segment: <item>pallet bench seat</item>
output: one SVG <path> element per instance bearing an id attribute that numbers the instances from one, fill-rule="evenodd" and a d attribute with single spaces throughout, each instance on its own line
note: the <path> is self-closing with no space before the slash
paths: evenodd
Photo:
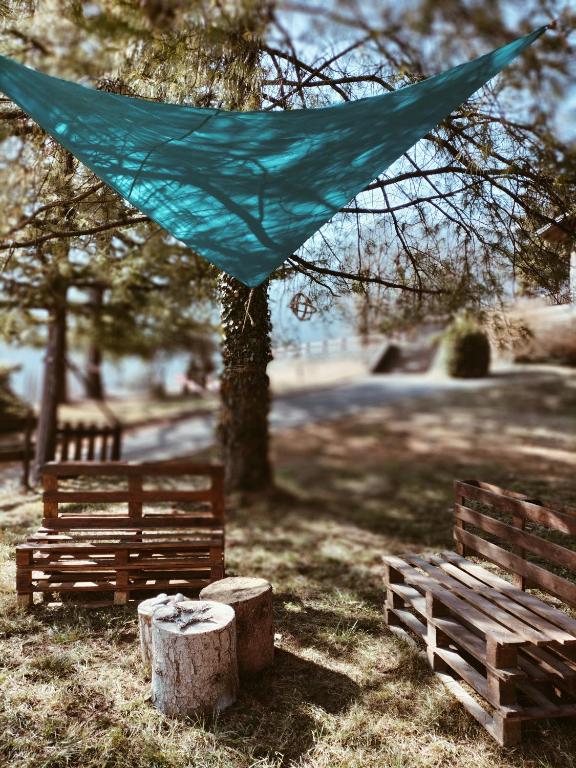
<path id="1" fill-rule="evenodd" d="M 523 721 L 576 716 L 576 619 L 569 614 L 569 606 L 576 607 L 576 551 L 563 545 L 576 543 L 576 513 L 544 505 L 536 500 L 485 483 L 456 481 L 456 496 L 454 536 L 457 550 L 430 555 L 385 556 L 386 622 L 395 633 L 419 637 L 424 644 L 431 668 L 468 710 L 503 747 L 520 743 Z M 507 579 L 470 558 L 473 554 L 508 572 Z M 525 589 L 534 588 L 553 597 L 553 601 L 543 599 Z"/>
<path id="2" fill-rule="evenodd" d="M 25 608 L 33 604 L 33 593 L 101 593 L 110 595 L 114 604 L 125 604 L 133 596 L 173 589 L 193 595 L 212 582 L 224 577 L 224 508 L 223 467 L 215 465 L 202 465 L 187 463 L 101 463 L 68 462 L 46 464 L 43 470 L 43 526 L 16 549 L 18 603 Z M 172 489 L 170 483 L 190 477 L 196 486 L 200 482 L 204 488 Z M 104 490 L 100 487 L 106 481 L 114 486 Z"/>

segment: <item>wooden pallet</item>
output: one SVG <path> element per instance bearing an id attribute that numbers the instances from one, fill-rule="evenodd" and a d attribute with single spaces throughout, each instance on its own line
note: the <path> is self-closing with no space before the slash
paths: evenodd
<path id="1" fill-rule="evenodd" d="M 525 591 L 527 584 L 547 591 L 571 605 L 576 605 L 576 585 L 568 578 L 553 571 L 542 558 L 547 557 L 553 566 L 576 571 L 576 552 L 538 535 L 540 526 L 572 536 L 576 535 L 576 516 L 570 511 L 554 509 L 486 484 L 458 482 L 457 488 L 455 539 L 460 549 L 471 549 L 514 573 L 516 585 L 456 552 L 444 552 L 438 555 L 407 555 L 384 558 L 386 573 L 386 621 L 395 632 L 418 637 L 424 642 L 431 667 L 467 709 L 502 746 L 520 743 L 522 721 L 562 717 L 576 717 L 576 620 L 563 610 Z M 472 508 L 471 502 L 484 505 L 483 512 Z M 538 562 L 526 559 L 528 553 L 536 554 Z M 492 541 L 482 538 L 489 533 Z M 507 514 L 513 520 L 504 522 Z"/>
<path id="2" fill-rule="evenodd" d="M 43 470 L 44 508 L 43 527 L 16 548 L 18 601 L 21 606 L 31 606 L 34 592 L 46 594 L 107 593 L 115 604 L 125 604 L 130 597 L 144 593 L 172 590 L 196 593 L 205 586 L 224 577 L 224 507 L 223 470 L 221 466 L 184 463 L 149 464 L 68 462 L 47 464 Z M 172 479 L 186 476 L 204 482 L 205 487 L 185 490 L 166 487 L 147 487 L 152 478 Z M 78 478 L 102 481 L 106 478 L 125 482 L 125 489 L 95 490 L 68 486 Z"/>

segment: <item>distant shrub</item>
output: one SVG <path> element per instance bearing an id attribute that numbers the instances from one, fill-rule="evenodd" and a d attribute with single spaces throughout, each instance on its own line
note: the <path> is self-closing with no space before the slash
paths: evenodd
<path id="1" fill-rule="evenodd" d="M 485 331 L 470 316 L 463 316 L 455 320 L 447 330 L 444 341 L 446 346 L 446 368 L 449 375 L 455 378 L 481 378 L 489 375 L 491 353 L 489 339 Z"/>

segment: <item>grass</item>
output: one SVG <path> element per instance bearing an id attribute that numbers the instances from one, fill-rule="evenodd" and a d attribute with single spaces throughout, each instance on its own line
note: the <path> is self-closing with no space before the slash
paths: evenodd
<path id="1" fill-rule="evenodd" d="M 15 607 L 13 546 L 38 519 L 38 499 L 7 494 L 0 503 L 4 525 L 0 554 L 0 764 L 20 768 L 201 768 L 471 768 L 571 768 L 576 765 L 576 727 L 571 720 L 530 724 L 522 747 L 501 750 L 437 681 L 415 650 L 389 633 L 382 619 L 381 554 L 443 548 L 451 542 L 451 483 L 454 477 L 477 477 L 561 501 L 573 501 L 576 458 L 576 375 L 550 371 L 499 379 L 491 389 L 467 390 L 363 412 L 353 418 L 287 431 L 275 437 L 274 454 L 284 496 L 231 509 L 227 547 L 230 574 L 264 575 L 275 585 L 276 665 L 258 681 L 244 687 L 235 706 L 208 722 L 166 720 L 150 706 L 148 681 L 139 660 L 135 609 L 35 608 L 31 614 L 20 613 Z"/>

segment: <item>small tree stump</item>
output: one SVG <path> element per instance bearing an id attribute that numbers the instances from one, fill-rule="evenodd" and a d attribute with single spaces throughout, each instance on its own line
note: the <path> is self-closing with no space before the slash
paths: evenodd
<path id="1" fill-rule="evenodd" d="M 157 709 L 169 716 L 182 716 L 222 711 L 236 700 L 238 688 L 238 675 L 236 651 L 236 631 L 234 610 L 229 606 L 210 601 L 186 601 L 158 607 L 154 613 L 152 623 L 153 652 L 152 675 L 152 701 Z"/>
<path id="2" fill-rule="evenodd" d="M 241 676 L 252 676 L 272 665 L 274 656 L 274 640 L 272 594 L 272 585 L 262 578 L 234 577 L 227 577 L 204 588 L 200 594 L 200 598 L 213 600 L 232 606 L 236 613 L 237 648 L 239 672 Z"/>
<path id="3" fill-rule="evenodd" d="M 168 596 L 165 592 L 155 597 L 146 599 L 138 605 L 139 631 L 142 660 L 147 669 L 151 669 L 153 655 L 152 644 L 152 619 L 154 611 L 161 606 L 173 604 L 181 602 L 187 599 L 183 594 L 179 593 L 175 595 Z"/>

